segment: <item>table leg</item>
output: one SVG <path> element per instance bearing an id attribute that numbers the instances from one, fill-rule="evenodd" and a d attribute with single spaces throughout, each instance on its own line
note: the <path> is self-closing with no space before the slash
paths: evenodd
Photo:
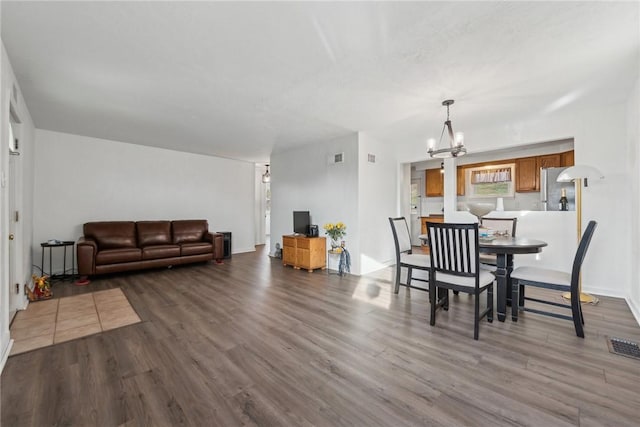
<path id="1" fill-rule="evenodd" d="M 45 248 L 43 245 L 41 253 L 41 275 L 43 276 L 45 275 L 44 268 L 44 258 Z"/>
<path id="2" fill-rule="evenodd" d="M 510 275 L 513 269 L 513 254 L 497 254 L 497 266 L 496 270 L 497 290 L 497 316 L 499 321 L 504 322 L 506 317 L 506 308 L 511 302 L 511 282 Z"/>
<path id="3" fill-rule="evenodd" d="M 52 271 L 52 247 L 49 247 L 49 277 L 52 278 L 53 278 Z"/>
<path id="4" fill-rule="evenodd" d="M 62 280 L 65 280 L 66 278 L 66 256 L 67 248 L 66 244 L 63 248 L 63 267 Z"/>

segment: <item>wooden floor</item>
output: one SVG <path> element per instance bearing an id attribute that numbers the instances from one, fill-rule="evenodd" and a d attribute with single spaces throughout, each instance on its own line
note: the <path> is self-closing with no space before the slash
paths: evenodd
<path id="1" fill-rule="evenodd" d="M 223 265 L 208 264 L 114 276 L 93 281 L 87 288 L 56 284 L 56 297 L 120 287 L 142 319 L 141 323 L 10 357 L 2 375 L 2 426 L 74 425 L 79 426 L 159 425 L 228 426 L 246 425 L 399 426 L 435 425 L 507 426 L 638 426 L 640 422 L 640 361 L 608 353 L 605 334 L 640 341 L 640 330 L 624 301 L 604 297 L 598 306 L 585 306 L 586 339 L 576 338 L 572 323 L 523 312 L 519 323 L 481 322 L 479 342 L 473 340 L 471 297 L 453 297 L 449 312 L 439 312 L 435 328 L 428 325 L 428 293 L 402 288 L 399 295 L 390 294 L 392 268 L 368 277 L 340 276 L 322 271 L 311 273 L 282 267 L 279 260 L 269 259 L 262 247 L 256 253 L 236 255 Z"/>

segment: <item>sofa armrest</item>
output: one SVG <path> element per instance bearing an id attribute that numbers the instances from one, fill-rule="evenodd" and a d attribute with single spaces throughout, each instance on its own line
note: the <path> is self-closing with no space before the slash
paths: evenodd
<path id="1" fill-rule="evenodd" d="M 209 232 L 205 234 L 204 239 L 209 242 L 213 244 L 213 259 L 219 261 L 224 257 L 224 238 L 223 234 L 219 233 L 213 233 Z"/>
<path id="2" fill-rule="evenodd" d="M 86 276 L 95 274 L 95 260 L 97 252 L 97 243 L 92 239 L 84 237 L 80 237 L 77 243 L 77 258 L 78 274 L 81 276 Z"/>

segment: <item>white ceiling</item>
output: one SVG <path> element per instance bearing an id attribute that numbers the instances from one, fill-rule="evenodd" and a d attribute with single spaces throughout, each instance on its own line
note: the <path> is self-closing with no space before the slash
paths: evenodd
<path id="1" fill-rule="evenodd" d="M 356 2 L 1 2 L 2 37 L 32 116 L 38 128 L 264 163 L 272 151 L 334 138 L 356 131 L 368 131 L 383 139 L 422 142 L 439 131 L 445 114 L 441 100 L 455 98 L 451 113 L 454 124 L 493 123 L 552 111 L 572 103 L 588 105 L 624 100 L 638 75 L 640 40 L 638 2 Z"/>

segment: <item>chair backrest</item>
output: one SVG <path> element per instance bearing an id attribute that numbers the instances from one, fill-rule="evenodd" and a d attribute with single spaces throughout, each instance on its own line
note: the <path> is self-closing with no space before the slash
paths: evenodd
<path id="1" fill-rule="evenodd" d="M 479 254 L 478 223 L 465 224 L 445 223 L 427 223 L 431 262 L 431 266 L 435 271 L 458 276 L 470 277 L 477 276 L 479 269 Z"/>
<path id="2" fill-rule="evenodd" d="M 579 281 L 581 266 L 586 255 L 587 250 L 589 246 L 596 227 L 598 222 L 591 220 L 588 224 L 582 237 L 579 244 L 573 264 L 571 280 L 571 285 L 572 289 L 577 289 L 579 285 Z"/>
<path id="3" fill-rule="evenodd" d="M 405 217 L 391 218 L 390 216 L 389 220 L 393 234 L 396 252 L 396 257 L 399 259 L 401 253 L 407 252 L 410 253 L 412 248 L 411 246 L 410 235 L 407 223 Z"/>
<path id="4" fill-rule="evenodd" d="M 481 225 L 487 228 L 498 231 L 508 231 L 511 237 L 516 237 L 516 232 L 517 218 L 493 218 L 485 217 L 481 219 Z"/>

